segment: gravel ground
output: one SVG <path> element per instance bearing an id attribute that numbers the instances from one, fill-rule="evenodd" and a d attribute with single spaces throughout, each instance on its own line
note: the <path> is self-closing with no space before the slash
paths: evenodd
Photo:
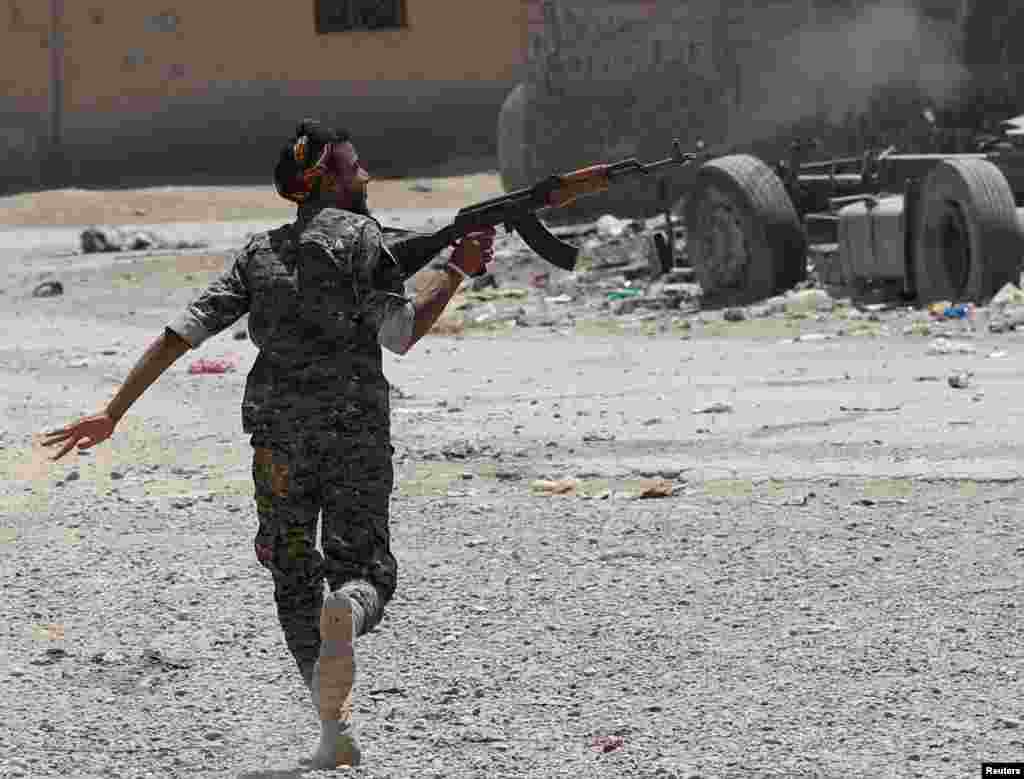
<path id="1" fill-rule="evenodd" d="M 757 321 L 677 332 L 664 311 L 647 332 L 599 333 L 569 324 L 465 331 L 461 337 L 431 337 L 405 358 L 390 358 L 399 485 L 393 501 L 393 541 L 401 565 L 399 590 L 381 627 L 358 643 L 357 714 L 367 765 L 338 773 L 364 777 L 965 777 L 978 775 L 981 760 L 1023 760 L 1020 612 L 1024 563 L 1021 529 L 1021 395 L 1024 334 L 957 331 L 975 346 L 973 354 L 928 354 L 929 337 L 894 335 L 796 341 Z M 0 777 L 319 777 L 296 763 L 315 743 L 318 726 L 275 622 L 270 581 L 250 551 L 255 522 L 247 442 L 240 430 L 239 403 L 254 347 L 225 334 L 183 359 L 135 406 L 111 441 L 92 452 L 48 465 L 31 436 L 101 407 L 151 339 L 212 269 L 139 261 L 132 278 L 123 278 L 125 258 L 63 270 L 64 296 L 32 299 L 33 268 L 8 266 L 1 320 L 0 385 L 5 411 L 0 438 L 0 563 L 5 609 L 0 655 L 5 694 L 0 721 Z M 236 374 L 190 376 L 192 358 L 232 355 L 239 361 Z M 955 389 L 943 379 L 954 368 L 973 371 L 970 389 Z M 693 413 L 711 401 L 730 403 L 730 413 Z M 811 318 L 797 327 L 820 332 L 830 324 Z"/>

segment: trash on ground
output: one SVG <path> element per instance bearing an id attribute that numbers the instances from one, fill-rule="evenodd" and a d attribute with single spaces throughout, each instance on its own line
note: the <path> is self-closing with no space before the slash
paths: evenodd
<path id="1" fill-rule="evenodd" d="M 971 355 L 976 353 L 976 347 L 972 344 L 961 342 L 955 342 L 945 338 L 938 338 L 929 345 L 928 350 L 928 354 L 933 355 L 947 355 L 952 354 Z"/>
<path id="2" fill-rule="evenodd" d="M 596 227 L 598 235 L 603 238 L 613 238 L 621 236 L 630 224 L 630 221 L 622 220 L 610 214 L 607 214 L 600 217 L 596 222 Z"/>
<path id="3" fill-rule="evenodd" d="M 743 321 L 747 318 L 745 309 L 740 308 L 731 308 L 726 310 L 723 315 L 723 320 L 731 322 L 736 322 Z"/>
<path id="4" fill-rule="evenodd" d="M 62 282 L 52 280 L 43 282 L 36 286 L 32 293 L 32 297 L 48 297 L 59 296 L 63 294 L 64 290 Z"/>
<path id="5" fill-rule="evenodd" d="M 511 288 L 488 288 L 466 292 L 465 298 L 472 301 L 483 302 L 487 302 L 504 299 L 520 299 L 528 297 L 527 289 Z"/>
<path id="6" fill-rule="evenodd" d="M 974 320 L 976 313 L 976 309 L 973 303 L 966 303 L 954 304 L 944 301 L 943 302 L 930 304 L 927 310 L 933 319 L 961 319 Z"/>
<path id="7" fill-rule="evenodd" d="M 950 387 L 961 389 L 969 387 L 973 374 L 969 371 L 961 370 L 959 371 L 955 371 L 949 375 L 947 381 Z"/>
<path id="8" fill-rule="evenodd" d="M 728 413 L 734 412 L 734 408 L 731 403 L 724 401 L 716 401 L 694 409 L 692 413 L 699 414 Z"/>
<path id="9" fill-rule="evenodd" d="M 657 478 L 643 480 L 640 485 L 640 489 L 637 497 L 642 499 L 671 497 L 680 486 L 664 478 Z"/>
<path id="10" fill-rule="evenodd" d="M 222 374 L 230 372 L 235 372 L 237 368 L 234 361 L 230 359 L 209 359 L 201 358 L 189 364 L 188 374 Z"/>
<path id="11" fill-rule="evenodd" d="M 207 244 L 203 242 L 185 241 L 169 242 L 163 240 L 153 233 L 141 230 L 128 231 L 112 228 L 89 227 L 80 234 L 80 245 L 83 253 L 100 253 L 130 251 L 140 251 L 152 249 L 188 249 L 205 248 Z"/>
<path id="12" fill-rule="evenodd" d="M 578 483 L 575 479 L 545 480 L 534 480 L 530 485 L 531 491 L 549 495 L 572 495 L 576 493 L 578 487 Z"/>
<path id="13" fill-rule="evenodd" d="M 991 301 L 992 307 L 1004 307 L 1010 305 L 1024 305 L 1024 291 L 1012 283 L 1007 283 L 998 291 Z"/>
<path id="14" fill-rule="evenodd" d="M 633 288 L 623 288 L 607 293 L 607 300 L 612 301 L 623 300 L 629 298 L 635 298 L 643 295 L 643 291 L 641 289 Z"/>
<path id="15" fill-rule="evenodd" d="M 591 747 L 603 753 L 608 753 L 620 749 L 625 745 L 625 741 L 623 737 L 615 735 L 609 735 L 605 736 L 600 736 L 593 739 Z"/>

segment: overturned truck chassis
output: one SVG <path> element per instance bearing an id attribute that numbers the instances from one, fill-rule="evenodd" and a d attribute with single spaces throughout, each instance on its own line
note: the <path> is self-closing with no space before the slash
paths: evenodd
<path id="1" fill-rule="evenodd" d="M 821 282 L 856 292 L 870 286 L 884 286 L 923 304 L 941 300 L 985 302 L 1007 282 L 1018 283 L 1024 244 L 1024 150 L 1018 120 L 1009 121 L 1005 135 L 972 153 L 944 154 L 900 154 L 893 149 L 852 157 L 814 162 L 805 162 L 809 144 L 794 142 L 790 159 L 771 167 L 753 155 L 735 154 L 709 159 L 698 168 L 677 207 L 686 219 L 689 259 L 702 286 L 706 302 L 745 303 L 772 296 L 805 279 L 809 254 L 815 258 L 815 270 Z"/>

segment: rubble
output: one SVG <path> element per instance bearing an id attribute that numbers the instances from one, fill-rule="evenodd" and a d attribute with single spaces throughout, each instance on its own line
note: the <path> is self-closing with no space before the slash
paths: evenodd
<path id="1" fill-rule="evenodd" d="M 61 282 L 52 280 L 43 282 L 38 285 L 33 289 L 32 297 L 51 297 L 63 295 L 64 288 Z"/>
<path id="2" fill-rule="evenodd" d="M 962 389 L 969 387 L 973 375 L 970 371 L 962 370 L 958 370 L 950 374 L 947 380 L 948 384 L 951 388 Z"/>
<path id="3" fill-rule="evenodd" d="M 667 236 L 664 215 L 645 220 L 627 220 L 608 214 L 591 223 L 554 227 L 553 233 L 581 248 L 575 272 L 554 268 L 535 254 L 516 233 L 499 235 L 495 242 L 495 259 L 488 274 L 466 284 L 452 308 L 463 315 L 453 334 L 461 334 L 475 327 L 582 327 L 593 332 L 679 332 L 684 337 L 699 336 L 707 326 L 734 325 L 736 333 L 780 333 L 774 324 L 761 329 L 760 320 L 775 320 L 787 331 L 783 343 L 826 341 L 846 337 L 892 337 L 930 338 L 929 354 L 971 354 L 971 347 L 955 341 L 981 329 L 1003 334 L 1024 326 L 1024 291 L 1009 283 L 984 308 L 971 301 L 938 301 L 930 306 L 908 305 L 893 289 L 877 285 L 858 290 L 827 285 L 815 274 L 792 289 L 755 303 L 721 309 L 703 307 L 703 293 L 694 268 L 687 266 L 686 231 L 673 221 L 672 256 L 677 266 L 665 270 L 654 246 L 654 235 Z"/>
<path id="4" fill-rule="evenodd" d="M 733 412 L 734 408 L 731 403 L 724 401 L 717 401 L 698 407 L 693 410 L 693 414 L 705 414 L 728 413 Z"/>
<path id="5" fill-rule="evenodd" d="M 83 253 L 103 253 L 129 251 L 163 250 L 172 249 L 179 250 L 204 248 L 208 245 L 204 242 L 181 241 L 173 242 L 165 241 L 152 232 L 144 230 L 126 230 L 110 227 L 97 227 L 93 226 L 83 231 L 80 236 L 80 245 Z"/>

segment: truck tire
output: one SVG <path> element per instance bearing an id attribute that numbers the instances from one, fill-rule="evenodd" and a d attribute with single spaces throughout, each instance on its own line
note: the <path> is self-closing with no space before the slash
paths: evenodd
<path id="1" fill-rule="evenodd" d="M 919 303 L 925 304 L 941 301 L 986 303 L 1006 282 L 1018 283 L 1024 246 L 1012 191 L 1004 175 L 996 165 L 984 159 L 949 159 L 937 164 L 923 181 L 914 229 L 913 244 L 914 279 Z"/>
<path id="2" fill-rule="evenodd" d="M 506 192 L 526 187 L 529 183 L 527 167 L 525 139 L 525 126 L 527 106 L 527 84 L 519 84 L 507 96 L 500 110 L 497 129 L 497 141 L 499 165 L 502 184 Z"/>
<path id="3" fill-rule="evenodd" d="M 744 304 L 767 298 L 789 289 L 807 277 L 807 239 L 800 220 L 782 182 L 772 169 L 755 157 L 747 155 L 729 155 L 709 161 L 700 167 L 685 203 L 688 255 L 702 289 L 705 302 L 727 304 Z"/>

